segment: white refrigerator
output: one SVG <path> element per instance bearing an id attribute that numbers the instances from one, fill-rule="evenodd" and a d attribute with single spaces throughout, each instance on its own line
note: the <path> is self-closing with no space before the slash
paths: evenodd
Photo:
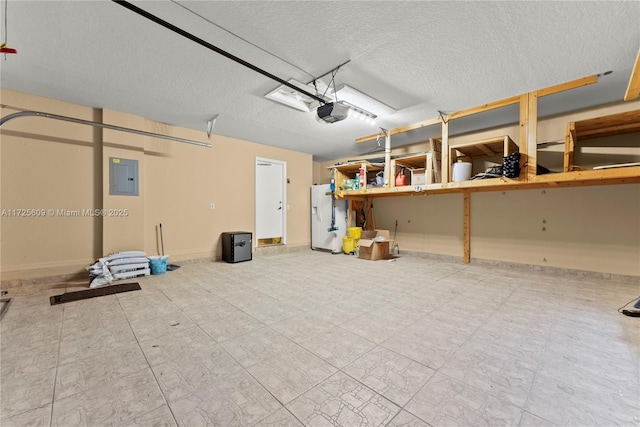
<path id="1" fill-rule="evenodd" d="M 330 189 L 330 184 L 324 184 L 311 186 L 311 248 L 315 250 L 324 250 L 334 253 L 338 253 L 342 252 L 343 238 L 347 235 L 346 200 L 342 199 L 335 199 L 333 204 Z"/>

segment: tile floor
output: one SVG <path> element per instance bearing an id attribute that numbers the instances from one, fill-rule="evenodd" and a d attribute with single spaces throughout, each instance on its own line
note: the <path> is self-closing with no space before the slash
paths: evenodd
<path id="1" fill-rule="evenodd" d="M 143 290 L 53 306 L 49 306 L 48 295 L 62 293 L 59 286 L 35 296 L 15 297 L 1 324 L 0 426 L 90 426 L 113 425 L 142 426 L 355 426 L 581 426 L 640 425 L 640 319 L 618 315 L 617 308 L 640 294 L 640 285 L 461 264 L 409 256 L 394 260 L 373 262 L 308 250 L 256 257 L 251 262 L 191 264 L 165 275 L 139 279 Z"/>

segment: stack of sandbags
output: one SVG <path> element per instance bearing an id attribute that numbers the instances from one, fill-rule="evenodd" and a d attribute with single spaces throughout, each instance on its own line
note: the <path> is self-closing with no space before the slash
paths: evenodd
<path id="1" fill-rule="evenodd" d="M 149 261 L 144 252 L 140 251 L 125 251 L 123 252 L 113 253 L 103 258 L 98 259 L 93 265 L 86 267 L 90 274 L 90 286 L 91 288 L 108 284 L 115 280 L 129 279 L 136 277 L 150 275 Z"/>

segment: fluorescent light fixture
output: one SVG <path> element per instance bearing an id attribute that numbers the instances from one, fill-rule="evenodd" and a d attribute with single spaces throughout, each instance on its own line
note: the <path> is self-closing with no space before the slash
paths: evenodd
<path id="1" fill-rule="evenodd" d="M 317 89 L 313 86 L 304 84 L 291 78 L 288 82 L 302 89 L 312 93 L 318 92 L 324 94 L 323 98 L 329 103 L 341 104 L 349 109 L 349 115 L 369 124 L 374 124 L 377 117 L 394 114 L 396 110 L 389 106 L 347 85 L 340 85 L 334 93 L 331 87 L 319 80 L 316 81 Z M 271 100 L 303 112 L 311 112 L 317 110 L 320 105 L 319 101 L 289 87 L 284 85 L 281 85 L 264 96 Z"/>
<path id="2" fill-rule="evenodd" d="M 385 116 L 393 114 L 397 111 L 389 106 L 347 85 L 344 84 L 337 87 L 336 96 L 339 102 L 344 101 L 350 105 L 357 106 L 356 108 L 372 113 L 375 116 Z"/>
<path id="3" fill-rule="evenodd" d="M 350 112 L 350 116 L 352 116 L 360 120 L 369 124 L 374 124 L 377 117 L 378 116 L 364 109 L 343 100 L 337 102 L 349 108 Z"/>
<path id="4" fill-rule="evenodd" d="M 302 93 L 284 85 L 280 85 L 275 89 L 265 95 L 265 97 L 279 103 L 304 112 L 310 112 L 315 110 L 320 104 L 320 102 Z M 289 79 L 288 82 L 298 87 L 311 93 L 315 93 L 315 88 L 304 84 L 293 79 Z M 330 97 L 325 99 L 330 102 Z M 320 91 L 325 89 L 319 88 Z"/>

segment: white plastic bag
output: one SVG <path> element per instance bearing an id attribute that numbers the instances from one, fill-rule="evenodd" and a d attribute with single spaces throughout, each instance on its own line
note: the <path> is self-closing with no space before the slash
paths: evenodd
<path id="1" fill-rule="evenodd" d="M 89 288 L 93 288 L 109 284 L 114 280 L 113 276 L 108 267 L 108 261 L 104 258 L 100 258 L 97 262 L 86 268 L 90 272 L 90 276 L 94 278 L 90 282 Z"/>

